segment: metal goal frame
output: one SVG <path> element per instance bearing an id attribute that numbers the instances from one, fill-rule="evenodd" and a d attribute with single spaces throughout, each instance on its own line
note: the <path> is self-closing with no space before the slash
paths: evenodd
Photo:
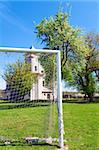
<path id="1" fill-rule="evenodd" d="M 57 94 L 58 92 L 57 97 L 58 95 L 57 105 L 58 121 L 58 128 L 59 134 L 58 132 L 59 138 L 59 146 L 61 149 L 64 145 L 64 141 L 63 136 L 64 132 L 63 121 L 63 117 L 62 102 L 62 89 L 61 74 L 61 57 L 60 50 L 56 50 L 44 49 L 36 49 L 32 47 L 32 49 L 26 48 L 20 48 L 4 47 L 0 47 L 0 52 L 19 52 L 23 53 L 21 52 L 37 53 L 52 53 L 56 54 L 57 58 L 57 77 L 58 83 Z"/>

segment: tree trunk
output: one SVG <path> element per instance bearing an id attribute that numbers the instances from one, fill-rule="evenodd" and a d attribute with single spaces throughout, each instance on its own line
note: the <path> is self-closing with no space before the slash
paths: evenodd
<path id="1" fill-rule="evenodd" d="M 91 95 L 88 95 L 89 103 L 92 102 L 93 102 L 93 94 L 89 94 Z"/>

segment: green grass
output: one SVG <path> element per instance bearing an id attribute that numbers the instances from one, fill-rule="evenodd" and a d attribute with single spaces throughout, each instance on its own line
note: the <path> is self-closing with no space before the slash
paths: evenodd
<path id="1" fill-rule="evenodd" d="M 64 127 L 65 133 L 64 137 L 67 142 L 65 143 L 69 145 L 69 149 L 72 150 L 98 150 L 99 148 L 99 104 L 68 104 L 64 103 L 63 105 L 64 121 Z M 49 122 L 47 116 L 49 116 L 51 110 L 49 106 L 38 106 L 40 107 L 22 108 L 8 109 L 0 110 L 0 135 L 4 136 L 4 137 L 21 141 L 23 137 L 31 135 L 32 136 L 37 136 L 42 137 L 50 134 L 54 137 L 58 136 L 57 132 L 58 128 L 57 122 L 56 109 L 55 110 L 52 115 L 54 119 L 54 125 L 52 131 L 49 126 Z M 19 146 L 0 146 L 0 150 L 51 150 L 51 149 L 55 150 L 58 148 L 55 146 L 49 146 L 45 145 L 35 146 L 29 146 L 25 145 L 21 146 L 17 145 Z M 48 128 L 51 133 L 48 133 Z M 4 108 L 4 103 L 3 106 Z"/>
<path id="2" fill-rule="evenodd" d="M 65 135 L 65 139 L 67 139 L 70 149 L 75 150 L 98 150 L 99 148 L 99 144 L 98 146 L 99 140 L 99 104 L 65 104 L 63 105 L 64 111 L 64 121 Z"/>

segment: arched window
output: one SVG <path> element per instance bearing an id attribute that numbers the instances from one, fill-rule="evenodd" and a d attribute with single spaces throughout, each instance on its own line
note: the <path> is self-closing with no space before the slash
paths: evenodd
<path id="1" fill-rule="evenodd" d="M 35 66 L 35 71 L 37 71 L 37 66 Z"/>

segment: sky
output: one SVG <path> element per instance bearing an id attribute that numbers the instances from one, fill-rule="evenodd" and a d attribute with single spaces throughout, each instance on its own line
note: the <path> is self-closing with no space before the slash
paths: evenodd
<path id="1" fill-rule="evenodd" d="M 43 0 L 36 1 L 32 0 L 30 1 L 26 0 L 21 1 L 7 0 L 9 1 L 4 0 L 2 1 L 0 0 L 0 46 L 21 47 L 29 47 L 34 44 L 34 47 L 39 48 L 43 47 L 40 40 L 36 38 L 35 29 L 35 25 L 41 22 L 43 18 L 48 18 L 51 16 L 55 15 L 58 11 L 60 6 L 62 6 L 64 11 L 66 12 L 70 12 L 71 17 L 70 18 L 70 23 L 72 26 L 81 28 L 85 32 L 94 31 L 99 32 L 99 4 L 98 0 L 96 1 L 86 1 L 82 1 L 77 1 L 71 0 L 70 2 L 65 0 L 64 1 L 60 0 L 61 1 L 52 0 L 46 1 L 48 0 L 42 1 Z"/>
<path id="2" fill-rule="evenodd" d="M 37 1 L 31 0 L 15 0 L 0 0 L 0 47 L 23 47 L 28 48 L 32 45 L 36 48 L 41 48 L 45 45 L 41 45 L 41 41 L 36 37 L 35 29 L 35 25 L 39 24 L 44 18 L 49 18 L 50 16 L 54 16 L 58 11 L 60 7 L 62 7 L 64 12 L 69 12 L 70 14 L 70 19 L 69 17 L 70 24 L 74 27 L 78 27 L 82 29 L 84 33 L 86 33 L 91 31 L 98 32 L 99 34 L 99 1 L 97 0 L 72 0 L 68 1 L 64 0 L 41 0 Z M 1 66 L 0 70 L 2 70 Z"/>

